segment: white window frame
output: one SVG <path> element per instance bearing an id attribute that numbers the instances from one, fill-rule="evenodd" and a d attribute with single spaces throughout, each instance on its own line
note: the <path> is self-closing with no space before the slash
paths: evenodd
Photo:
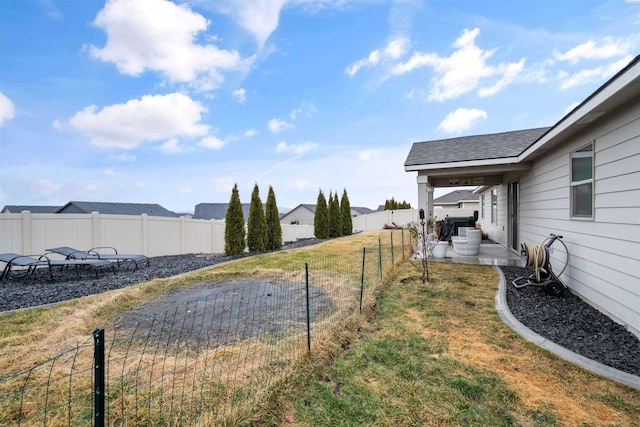
<path id="1" fill-rule="evenodd" d="M 498 225 L 498 191 L 497 187 L 493 187 L 490 193 L 491 195 L 490 201 L 491 205 L 490 207 L 491 209 L 491 223 L 494 225 Z"/>
<path id="2" fill-rule="evenodd" d="M 595 169 L 595 140 L 570 153 L 569 165 L 570 167 L 570 172 L 569 176 L 570 180 L 570 218 L 577 220 L 593 220 L 594 216 L 595 192 L 595 183 L 594 179 Z M 587 184 L 591 184 L 591 211 L 589 214 L 581 215 L 575 213 L 575 190 L 577 187 L 586 185 Z M 573 159 L 580 157 L 588 157 L 590 154 L 591 160 L 591 177 L 583 180 L 573 181 Z M 590 146 L 591 148 L 590 153 L 586 152 L 582 150 Z"/>

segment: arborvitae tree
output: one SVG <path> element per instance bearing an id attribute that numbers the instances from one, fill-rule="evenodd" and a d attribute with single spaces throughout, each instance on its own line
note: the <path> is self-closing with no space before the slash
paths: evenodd
<path id="1" fill-rule="evenodd" d="M 407 209 L 411 209 L 411 205 L 407 202 L 406 201 L 398 202 L 392 197 L 391 199 L 387 199 L 385 202 L 385 210 L 390 210 Z"/>
<path id="2" fill-rule="evenodd" d="M 329 215 L 328 211 L 327 202 L 323 192 L 320 190 L 318 195 L 315 213 L 314 218 L 314 233 L 317 238 L 321 239 L 325 239 L 329 237 Z"/>
<path id="3" fill-rule="evenodd" d="M 245 245 L 245 227 L 244 216 L 238 190 L 237 184 L 234 184 L 225 219 L 225 254 L 228 256 L 239 256 L 244 253 Z"/>
<path id="4" fill-rule="evenodd" d="M 256 182 L 252 193 L 249 211 L 248 227 L 247 244 L 250 252 L 264 252 L 266 249 L 266 243 L 268 238 L 267 233 L 267 225 L 263 205 L 259 195 L 259 189 Z"/>
<path id="5" fill-rule="evenodd" d="M 279 250 L 282 246 L 282 229 L 274 191 L 270 185 L 266 205 L 266 212 L 267 234 L 268 235 L 266 249 L 269 250 Z"/>
<path id="6" fill-rule="evenodd" d="M 340 207 L 342 219 L 342 235 L 351 235 L 353 231 L 353 227 L 351 211 L 350 204 L 347 193 L 346 189 L 344 189 L 340 204 Z"/>
<path id="7" fill-rule="evenodd" d="M 340 208 L 338 199 L 336 191 L 335 195 L 330 193 L 329 202 L 329 221 L 330 229 L 329 233 L 330 237 L 340 237 L 342 233 L 342 221 Z"/>

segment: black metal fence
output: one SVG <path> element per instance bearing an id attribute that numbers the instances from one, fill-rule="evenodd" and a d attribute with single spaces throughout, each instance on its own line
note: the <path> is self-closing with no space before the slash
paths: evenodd
<path id="1" fill-rule="evenodd" d="M 287 378 L 314 347 L 348 324 L 348 320 L 359 314 L 367 293 L 372 293 L 392 266 L 407 255 L 410 236 L 404 232 L 391 233 L 390 244 L 361 249 L 362 262 L 345 261 L 354 258 L 336 254 L 308 261 L 297 271 L 280 271 L 267 277 L 250 277 L 223 283 L 206 283 L 188 290 L 195 298 L 185 303 L 171 305 L 171 298 L 180 299 L 182 290 L 171 291 L 164 311 L 148 315 L 144 306 L 129 312 L 116 326 L 96 329 L 91 337 L 76 346 L 25 371 L 0 378 L 0 425 L 94 426 L 113 425 L 195 425 L 232 424 L 250 420 L 273 386 Z"/>

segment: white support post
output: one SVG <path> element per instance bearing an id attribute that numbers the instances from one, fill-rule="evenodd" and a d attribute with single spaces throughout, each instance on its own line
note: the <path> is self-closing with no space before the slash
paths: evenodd
<path id="1" fill-rule="evenodd" d="M 92 228 L 92 234 L 91 238 L 92 240 L 91 247 L 99 247 L 104 246 L 104 243 L 101 241 L 100 216 L 99 212 L 95 211 L 91 213 L 92 225 L 91 230 Z"/>
<path id="2" fill-rule="evenodd" d="M 32 233 L 31 212 L 27 210 L 21 211 L 22 218 L 21 222 L 22 230 L 22 249 L 21 253 L 25 255 L 32 255 Z"/>

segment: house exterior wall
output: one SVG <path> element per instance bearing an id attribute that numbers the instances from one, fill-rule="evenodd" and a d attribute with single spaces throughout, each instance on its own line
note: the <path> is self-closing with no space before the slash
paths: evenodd
<path id="1" fill-rule="evenodd" d="M 300 205 L 289 212 L 281 218 L 281 224 L 288 224 L 309 225 L 313 225 L 314 221 L 315 213 L 308 209 L 307 207 Z"/>
<path id="2" fill-rule="evenodd" d="M 484 195 L 484 209 L 478 204 L 479 217 L 478 222 L 483 232 L 487 234 L 494 241 L 508 247 L 508 227 L 507 220 L 508 216 L 507 193 L 507 185 L 498 185 L 489 188 L 480 195 Z M 497 189 L 497 213 L 495 222 L 492 221 L 492 202 L 491 191 Z"/>
<path id="3" fill-rule="evenodd" d="M 481 219 L 482 229 L 498 242 L 507 245 L 507 185 L 516 179 L 520 182 L 519 207 L 519 241 L 532 245 L 539 244 L 552 233 L 562 235 L 569 251 L 569 265 L 561 278 L 572 291 L 620 323 L 627 326 L 635 335 L 640 336 L 640 102 L 636 102 L 623 110 L 586 128 L 560 146 L 534 161 L 530 170 L 525 173 L 505 175 L 503 185 L 498 186 L 498 225 L 490 225 L 490 189 L 485 190 L 485 217 Z M 594 143 L 594 219 L 572 219 L 570 209 L 570 153 L 590 143 Z M 566 253 L 561 244 L 553 244 L 552 263 L 555 273 L 563 266 Z"/>

